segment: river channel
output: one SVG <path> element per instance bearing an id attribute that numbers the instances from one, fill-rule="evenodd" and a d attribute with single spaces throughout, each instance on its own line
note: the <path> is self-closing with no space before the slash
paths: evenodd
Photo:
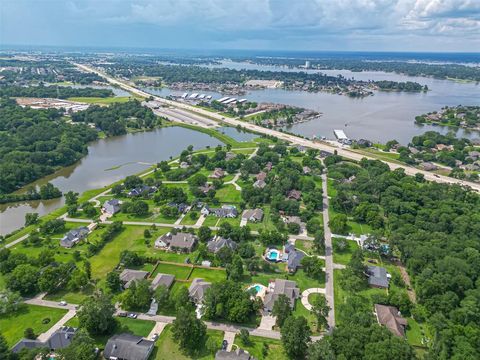
<path id="1" fill-rule="evenodd" d="M 137 173 L 160 161 L 178 156 L 180 152 L 190 145 L 194 145 L 194 149 L 201 149 L 207 146 L 213 147 L 222 143 L 218 140 L 203 133 L 179 127 L 167 127 L 148 132 L 142 132 L 104 139 L 96 141 L 90 145 L 88 155 L 75 164 L 38 181 L 31 185 L 39 185 L 49 181 L 64 192 L 71 190 L 80 193 L 90 189 L 102 188 L 129 175 Z M 65 201 L 61 198 L 47 201 L 39 201 L 0 205 L 0 234 L 4 235 L 24 225 L 25 214 L 29 212 L 36 212 L 43 216 L 63 205 Z"/>

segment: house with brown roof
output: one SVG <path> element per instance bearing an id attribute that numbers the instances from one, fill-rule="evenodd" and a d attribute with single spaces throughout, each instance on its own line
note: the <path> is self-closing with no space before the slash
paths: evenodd
<path id="1" fill-rule="evenodd" d="M 256 180 L 262 180 L 264 181 L 266 179 L 267 175 L 266 173 L 262 171 L 263 172 L 258 173 L 256 176 Z"/>
<path id="2" fill-rule="evenodd" d="M 261 222 L 263 218 L 264 214 L 263 210 L 259 208 L 255 208 L 255 209 L 245 209 L 242 215 L 242 220 L 248 221 L 251 222 Z"/>
<path id="3" fill-rule="evenodd" d="M 257 188 L 262 189 L 267 185 L 265 181 L 263 180 L 257 180 L 253 185 L 254 188 Z"/>
<path id="4" fill-rule="evenodd" d="M 132 284 L 134 282 L 139 281 L 144 279 L 148 276 L 148 272 L 146 271 L 130 269 L 124 269 L 120 275 L 120 281 L 122 282 L 123 286 L 124 289 L 128 289 Z"/>
<path id="5" fill-rule="evenodd" d="M 151 290 L 155 290 L 160 286 L 164 286 L 168 289 L 171 287 L 174 281 L 175 277 L 174 275 L 158 273 L 153 280 L 150 286 Z"/>
<path id="6" fill-rule="evenodd" d="M 293 189 L 288 192 L 287 198 L 293 200 L 300 200 L 301 196 L 301 191 Z"/>
<path id="7" fill-rule="evenodd" d="M 224 177 L 225 176 L 225 172 L 220 168 L 215 168 L 213 173 L 209 176 L 210 178 L 219 179 Z"/>
<path id="8" fill-rule="evenodd" d="M 407 324 L 407 320 L 401 316 L 399 311 L 396 307 L 392 306 L 388 306 L 379 304 L 375 304 L 375 313 L 377 320 L 379 324 L 384 326 L 391 332 L 395 335 L 401 337 L 405 337 L 405 331 Z"/>
<path id="9" fill-rule="evenodd" d="M 191 252 L 196 244 L 197 238 L 194 234 L 188 233 L 179 232 L 175 234 L 170 232 L 160 236 L 155 242 L 155 247 L 160 248 L 167 248 L 170 250 L 175 251 L 180 250 L 186 252 Z"/>

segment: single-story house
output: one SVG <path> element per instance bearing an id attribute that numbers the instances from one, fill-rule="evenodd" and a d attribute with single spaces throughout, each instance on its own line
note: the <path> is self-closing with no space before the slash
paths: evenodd
<path id="1" fill-rule="evenodd" d="M 299 298 L 300 294 L 300 290 L 297 286 L 295 281 L 280 279 L 275 279 L 275 281 L 270 283 L 267 290 L 267 293 L 264 300 L 264 310 L 270 312 L 272 311 L 274 303 L 281 294 L 285 294 L 290 301 L 290 304 L 293 310 L 295 299 Z"/>
<path id="2" fill-rule="evenodd" d="M 210 190 L 214 190 L 216 188 L 211 184 L 206 183 L 205 185 L 201 186 L 199 186 L 199 190 L 204 194 L 207 194 Z"/>
<path id="3" fill-rule="evenodd" d="M 88 227 L 83 226 L 76 229 L 71 230 L 65 234 L 65 235 L 60 241 L 60 246 L 64 247 L 65 248 L 71 248 L 77 243 L 82 240 L 88 235 L 89 231 Z"/>
<path id="4" fill-rule="evenodd" d="M 155 277 L 152 282 L 150 287 L 152 290 L 156 290 L 159 286 L 164 286 L 168 289 L 171 287 L 175 279 L 174 275 L 158 273 Z"/>
<path id="5" fill-rule="evenodd" d="M 287 266 L 287 270 L 291 273 L 295 273 L 297 269 L 301 266 L 301 260 L 306 256 L 304 252 L 296 250 L 297 249 L 293 249 L 288 252 Z"/>
<path id="6" fill-rule="evenodd" d="M 120 281 L 122 282 L 123 286 L 124 289 L 128 289 L 131 285 L 133 282 L 141 280 L 146 279 L 148 275 L 147 271 L 128 269 L 124 269 L 120 275 Z"/>
<path id="7" fill-rule="evenodd" d="M 102 210 L 106 213 L 113 215 L 121 210 L 120 204 L 121 204 L 119 200 L 117 199 L 112 199 L 105 201 L 104 206 L 103 204 Z"/>
<path id="8" fill-rule="evenodd" d="M 267 164 L 265 166 L 265 170 L 267 171 L 271 171 L 273 167 L 273 164 L 271 162 L 267 162 Z"/>
<path id="9" fill-rule="evenodd" d="M 201 210 L 201 214 L 205 216 L 212 215 L 223 218 L 234 218 L 238 215 L 238 211 L 234 205 L 224 205 L 220 208 L 211 208 L 207 206 L 204 206 Z"/>
<path id="10" fill-rule="evenodd" d="M 224 177 L 225 175 L 225 173 L 223 169 L 219 168 L 215 168 L 213 173 L 209 176 L 210 178 L 219 179 Z"/>
<path id="11" fill-rule="evenodd" d="M 267 185 L 265 181 L 263 180 L 258 180 L 254 182 L 253 187 L 256 188 L 262 189 Z"/>
<path id="12" fill-rule="evenodd" d="M 232 152 L 227 152 L 225 157 L 225 161 L 226 160 L 228 161 L 233 159 L 237 157 L 237 154 L 236 154 Z"/>
<path id="13" fill-rule="evenodd" d="M 225 247 L 229 247 L 232 251 L 236 249 L 238 245 L 237 244 L 237 243 L 232 240 L 228 238 L 224 238 L 220 236 L 217 235 L 211 240 L 207 243 L 207 247 L 208 251 L 213 253 L 215 254 L 221 249 Z"/>
<path id="14" fill-rule="evenodd" d="M 293 189 L 288 192 L 287 198 L 293 200 L 300 200 L 301 196 L 301 191 Z"/>
<path id="15" fill-rule="evenodd" d="M 405 337 L 405 331 L 407 324 L 407 320 L 401 316 L 399 311 L 396 307 L 392 306 L 388 306 L 379 304 L 375 304 L 375 313 L 378 323 L 387 327 L 387 329 L 395 335 L 401 337 Z"/>
<path id="16" fill-rule="evenodd" d="M 23 339 L 16 343 L 12 349 L 12 353 L 17 353 L 25 348 L 29 349 L 36 348 L 46 348 L 51 350 L 55 350 L 64 348 L 70 345 L 71 342 L 77 330 L 78 329 L 71 327 L 64 326 L 54 332 L 45 342 L 35 339 Z"/>
<path id="17" fill-rule="evenodd" d="M 151 354 L 153 350 L 155 342 L 153 341 L 147 340 L 142 337 L 126 333 L 121 334 L 117 334 L 111 337 L 108 341 L 103 352 L 104 358 L 112 360 L 147 360 Z"/>
<path id="18" fill-rule="evenodd" d="M 179 203 L 171 202 L 167 204 L 167 206 L 176 208 L 180 213 L 186 213 L 188 210 L 188 205 L 184 203 Z"/>
<path id="19" fill-rule="evenodd" d="M 244 211 L 242 215 L 242 219 L 251 222 L 261 222 L 263 218 L 264 214 L 263 210 L 259 208 L 255 208 L 257 209 L 248 209 Z"/>
<path id="20" fill-rule="evenodd" d="M 307 175 L 311 173 L 311 168 L 310 168 L 307 166 L 303 166 L 303 170 L 302 168 L 303 174 Z"/>
<path id="21" fill-rule="evenodd" d="M 368 276 L 368 282 L 371 287 L 382 288 L 388 288 L 389 286 L 389 275 L 386 270 L 386 269 L 382 267 L 372 266 L 368 266 L 367 270 Z"/>
<path id="22" fill-rule="evenodd" d="M 156 191 L 158 189 L 157 188 L 153 186 L 142 185 L 138 187 L 130 190 L 127 195 L 130 197 L 133 197 L 147 195 L 152 193 Z"/>
<path id="23" fill-rule="evenodd" d="M 185 169 L 189 167 L 190 165 L 186 162 L 181 162 L 180 164 L 180 168 L 183 169 Z"/>
<path id="24" fill-rule="evenodd" d="M 232 351 L 220 350 L 217 351 L 215 356 L 215 360 L 256 360 L 256 359 L 242 349 L 237 347 L 237 349 Z"/>
<path id="25" fill-rule="evenodd" d="M 258 173 L 256 176 L 256 180 L 262 180 L 264 181 L 266 179 L 267 175 L 266 173 L 262 171 L 263 172 Z"/>
<path id="26" fill-rule="evenodd" d="M 169 233 L 159 236 L 155 242 L 155 247 L 160 248 L 167 248 L 170 250 L 175 251 L 180 250 L 184 251 L 189 252 L 193 251 L 193 249 L 197 241 L 197 237 L 193 234 L 180 232 L 174 234 L 170 232 Z"/>
<path id="27" fill-rule="evenodd" d="M 211 287 L 211 283 L 207 282 L 200 278 L 194 278 L 188 290 L 189 291 L 189 295 L 196 304 L 198 304 L 202 303 L 206 290 Z"/>

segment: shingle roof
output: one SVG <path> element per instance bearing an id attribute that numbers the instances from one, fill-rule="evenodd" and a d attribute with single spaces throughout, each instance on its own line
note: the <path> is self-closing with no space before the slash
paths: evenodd
<path id="1" fill-rule="evenodd" d="M 148 272 L 146 271 L 137 270 L 129 269 L 124 269 L 120 275 L 120 279 L 124 284 L 124 288 L 129 288 L 133 281 L 136 281 L 144 279 L 148 276 Z"/>
<path id="2" fill-rule="evenodd" d="M 301 262 L 301 260 L 305 257 L 305 253 L 295 250 L 290 250 L 289 253 L 288 257 L 287 266 L 290 271 L 296 271 L 299 266 L 300 266 Z"/>
<path id="3" fill-rule="evenodd" d="M 217 236 L 211 240 L 207 243 L 207 247 L 208 251 L 215 253 L 217 253 L 221 248 L 226 247 L 230 248 L 231 250 L 235 250 L 237 247 L 237 243 L 236 243 L 232 240 L 228 238 L 224 238 L 219 236 Z"/>
<path id="4" fill-rule="evenodd" d="M 192 282 L 189 288 L 189 295 L 195 302 L 200 303 L 203 299 L 204 296 L 207 289 L 211 287 L 211 283 L 207 282 L 200 278 L 195 278 Z"/>
<path id="5" fill-rule="evenodd" d="M 12 349 L 12 352 L 17 353 L 24 348 L 32 349 L 33 348 L 61 349 L 69 346 L 75 334 L 77 329 L 72 327 L 62 327 L 57 330 L 44 342 L 38 340 L 24 339 L 20 340 Z"/>
<path id="6" fill-rule="evenodd" d="M 403 337 L 405 334 L 405 328 L 407 325 L 407 320 L 400 316 L 399 311 L 396 307 L 383 305 L 379 304 L 375 304 L 375 311 L 377 318 L 378 322 L 382 325 L 386 326 L 394 335 Z"/>
<path id="7" fill-rule="evenodd" d="M 248 220 L 252 218 L 255 220 L 253 221 L 261 221 L 263 218 L 264 213 L 262 209 L 257 208 L 255 209 L 248 209 L 243 212 L 242 217 L 243 219 L 247 219 Z"/>
<path id="8" fill-rule="evenodd" d="M 267 293 L 264 300 L 264 308 L 269 311 L 273 310 L 273 306 L 279 295 L 284 294 L 289 298 L 292 309 L 294 305 L 295 298 L 297 298 L 300 292 L 299 288 L 297 286 L 295 281 L 280 279 L 276 279 L 273 291 Z"/>
<path id="9" fill-rule="evenodd" d="M 218 350 L 215 356 L 215 360 L 255 360 L 255 359 L 242 349 L 238 348 L 234 351 L 229 352 L 225 350 Z"/>
<path id="10" fill-rule="evenodd" d="M 368 270 L 367 271 L 369 275 L 368 281 L 369 285 L 378 287 L 387 288 L 388 288 L 389 284 L 389 282 L 386 269 L 382 267 L 372 266 L 368 266 Z"/>
<path id="11" fill-rule="evenodd" d="M 176 276 L 168 274 L 164 274 L 158 273 L 155 277 L 151 284 L 151 288 L 154 290 L 158 288 L 158 287 L 162 285 L 168 287 L 166 288 L 170 288 L 174 281 L 175 277 Z"/>
<path id="12" fill-rule="evenodd" d="M 106 359 L 115 358 L 129 360 L 147 360 L 154 346 L 154 342 L 149 340 L 143 339 L 142 337 L 129 334 L 119 334 L 111 337 L 106 344 L 103 354 Z"/>

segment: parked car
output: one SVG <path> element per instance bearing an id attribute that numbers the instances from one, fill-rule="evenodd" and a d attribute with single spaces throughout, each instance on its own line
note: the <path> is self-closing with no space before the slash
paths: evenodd
<path id="1" fill-rule="evenodd" d="M 67 304 L 67 302 L 62 300 L 62 301 L 59 302 L 59 305 L 62 306 L 66 306 Z"/>
<path id="2" fill-rule="evenodd" d="M 128 317 L 134 319 L 138 318 L 137 317 L 137 314 L 133 313 L 128 314 Z"/>
<path id="3" fill-rule="evenodd" d="M 127 317 L 127 313 L 125 312 L 119 312 L 118 315 L 120 317 Z"/>
<path id="4" fill-rule="evenodd" d="M 159 338 L 159 334 L 157 333 L 156 333 L 152 336 L 151 340 L 154 341 L 155 341 Z"/>
<path id="5" fill-rule="evenodd" d="M 222 350 L 226 350 L 228 346 L 228 342 L 227 340 L 223 340 L 222 345 Z"/>

